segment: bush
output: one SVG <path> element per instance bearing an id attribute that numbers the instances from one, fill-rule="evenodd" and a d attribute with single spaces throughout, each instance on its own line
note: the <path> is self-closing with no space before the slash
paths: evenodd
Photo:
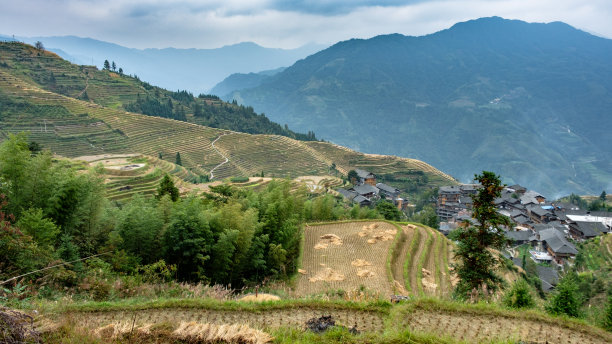
<path id="1" fill-rule="evenodd" d="M 576 284 L 574 274 L 567 274 L 560 282 L 557 286 L 557 291 L 552 296 L 549 303 L 546 307 L 547 312 L 554 315 L 566 315 L 572 317 L 579 317 L 579 310 L 578 289 Z"/>
<path id="2" fill-rule="evenodd" d="M 532 308 L 535 304 L 532 294 L 531 294 L 529 286 L 525 280 L 519 279 L 513 284 L 512 288 L 505 293 L 504 297 L 503 302 L 506 307 L 515 308 Z"/>
<path id="3" fill-rule="evenodd" d="M 244 177 L 241 176 L 237 177 L 232 177 L 230 180 L 231 182 L 236 183 L 244 183 L 249 181 L 249 179 L 248 177 Z"/>

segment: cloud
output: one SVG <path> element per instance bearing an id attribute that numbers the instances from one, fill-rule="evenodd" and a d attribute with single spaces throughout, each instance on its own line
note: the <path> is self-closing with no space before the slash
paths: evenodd
<path id="1" fill-rule="evenodd" d="M 352 38 L 368 38 L 379 34 L 398 33 L 410 35 L 422 35 L 448 28 L 457 22 L 487 16 L 498 16 L 535 22 L 562 21 L 589 32 L 612 37 L 612 2 L 605 0 L 580 1 L 576 0 L 403 0 L 374 1 L 370 0 L 313 0 L 293 1 L 271 0 L 229 0 L 223 1 L 191 0 L 164 1 L 160 0 L 23 0 L 6 2 L 0 14 L 0 34 L 29 36 L 69 35 L 86 36 L 137 48 L 156 47 L 210 48 L 247 41 L 252 41 L 264 46 L 291 48 L 312 42 L 329 44 Z"/>

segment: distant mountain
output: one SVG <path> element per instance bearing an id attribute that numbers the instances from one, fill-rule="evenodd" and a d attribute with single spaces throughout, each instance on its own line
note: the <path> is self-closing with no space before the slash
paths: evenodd
<path id="1" fill-rule="evenodd" d="M 105 59 L 113 61 L 128 74 L 137 75 L 142 79 L 170 90 L 185 89 L 196 94 L 209 92 L 212 87 L 233 73 L 248 73 L 288 66 L 299 60 L 326 47 L 312 43 L 296 49 L 281 49 L 265 48 L 250 42 L 241 43 L 214 49 L 177 49 L 173 48 L 157 49 L 136 49 L 124 47 L 119 45 L 93 39 L 70 36 L 60 37 L 16 37 L 22 41 L 31 44 L 40 40 L 48 50 L 56 52 L 58 49 L 62 51 L 59 55 L 73 63 L 102 67 Z"/>
<path id="2" fill-rule="evenodd" d="M 493 17 L 458 23 L 449 29 L 421 37 L 409 37 L 397 34 L 380 36 L 365 40 L 355 39 L 342 42 L 300 61 L 254 88 L 235 92 L 234 98 L 263 112 L 276 122 L 285 123 L 298 130 L 314 130 L 319 137 L 366 152 L 404 156 L 423 160 L 466 182 L 484 168 L 502 175 L 507 183 L 519 183 L 551 197 L 571 192 L 599 194 L 604 188 L 612 191 L 612 40 L 596 37 L 560 22 L 546 24 L 530 23 Z"/>
<path id="3" fill-rule="evenodd" d="M 231 98 L 230 92 L 231 93 L 236 90 L 238 90 L 256 87 L 260 85 L 270 77 L 279 73 L 285 70 L 285 67 L 281 67 L 273 70 L 264 71 L 257 73 L 235 73 L 229 76 L 210 90 L 211 94 L 217 95 L 223 98 Z"/>

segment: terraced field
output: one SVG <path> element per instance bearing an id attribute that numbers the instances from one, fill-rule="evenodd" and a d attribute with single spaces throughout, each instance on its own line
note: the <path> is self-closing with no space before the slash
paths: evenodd
<path id="1" fill-rule="evenodd" d="M 85 156 L 74 158 L 78 161 L 84 161 L 90 167 L 94 167 L 101 164 L 103 167 L 102 171 L 104 174 L 106 190 L 106 196 L 112 200 L 119 200 L 129 198 L 138 193 L 145 195 L 154 195 L 164 175 L 168 174 L 174 177 L 175 184 L 179 189 L 181 193 L 185 193 L 197 188 L 198 186 L 184 181 L 197 177 L 183 167 L 157 158 L 135 154 L 105 154 L 95 156 Z"/>
<path id="2" fill-rule="evenodd" d="M 324 315 L 331 315 L 338 325 L 349 327 L 357 326 L 357 330 L 365 333 L 365 338 L 360 335 L 343 337 L 342 342 L 369 342 L 377 343 L 382 341 L 370 341 L 374 336 L 393 331 L 409 331 L 415 335 L 413 343 L 431 343 L 435 342 L 454 343 L 488 343 L 500 341 L 515 343 L 583 344 L 601 344 L 612 342 L 612 334 L 580 322 L 550 317 L 538 312 L 512 312 L 488 306 L 473 306 L 428 300 L 409 301 L 399 305 L 329 302 L 314 302 L 303 300 L 290 300 L 270 302 L 263 304 L 246 304 L 232 301 L 212 302 L 205 300 L 174 300 L 182 305 L 147 303 L 140 305 L 133 302 L 127 305 L 109 303 L 87 306 L 85 310 L 68 306 L 64 309 L 44 312 L 36 317 L 36 327 L 42 330 L 52 331 L 59 324 L 68 324 L 93 334 L 110 325 L 132 328 L 151 328 L 154 324 L 175 327 L 180 323 L 242 324 L 270 333 L 282 328 L 304 329 L 307 319 Z"/>
<path id="3" fill-rule="evenodd" d="M 384 296 L 399 294 L 418 296 L 426 295 L 447 297 L 452 287 L 450 276 L 448 269 L 451 244 L 445 237 L 436 231 L 427 227 L 410 224 L 400 225 L 377 221 L 371 222 L 342 222 L 330 224 L 306 226 L 301 270 L 296 289 L 296 296 L 305 296 L 340 289 L 347 291 L 355 290 L 363 286 Z"/>

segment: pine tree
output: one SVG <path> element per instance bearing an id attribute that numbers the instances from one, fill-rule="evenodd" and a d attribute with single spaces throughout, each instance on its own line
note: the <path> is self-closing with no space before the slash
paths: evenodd
<path id="1" fill-rule="evenodd" d="M 112 70 L 115 71 L 116 69 L 116 64 L 113 60 L 112 63 L 111 67 L 112 65 Z"/>
<path id="2" fill-rule="evenodd" d="M 105 60 L 104 63 L 104 68 L 105 70 L 109 70 L 110 68 L 110 64 L 108 60 Z"/>
<path id="3" fill-rule="evenodd" d="M 178 188 L 174 185 L 174 183 L 171 178 L 168 174 L 166 174 L 160 183 L 160 184 L 157 191 L 157 198 L 160 199 L 163 195 L 168 194 L 169 194 L 172 200 L 173 201 L 177 201 L 179 197 L 179 192 Z"/>
<path id="4" fill-rule="evenodd" d="M 467 297 L 469 293 L 475 291 L 480 292 L 486 290 L 492 291 L 496 290 L 502 280 L 494 271 L 499 262 L 490 249 L 501 249 L 507 241 L 504 235 L 502 227 L 510 224 L 508 218 L 497 213 L 494 201 L 500 196 L 503 188 L 499 177 L 492 172 L 483 171 L 481 175 L 476 175 L 475 178 L 481 186 L 477 194 L 473 196 L 473 217 L 476 221 L 475 225 L 470 222 L 468 227 L 458 231 L 458 245 L 456 256 L 459 262 L 455 268 L 460 281 L 455 290 L 457 296 L 461 298 Z"/>
<path id="5" fill-rule="evenodd" d="M 182 166 L 182 164 L 181 157 L 179 152 L 177 152 L 176 155 L 175 164 L 181 166 Z"/>

